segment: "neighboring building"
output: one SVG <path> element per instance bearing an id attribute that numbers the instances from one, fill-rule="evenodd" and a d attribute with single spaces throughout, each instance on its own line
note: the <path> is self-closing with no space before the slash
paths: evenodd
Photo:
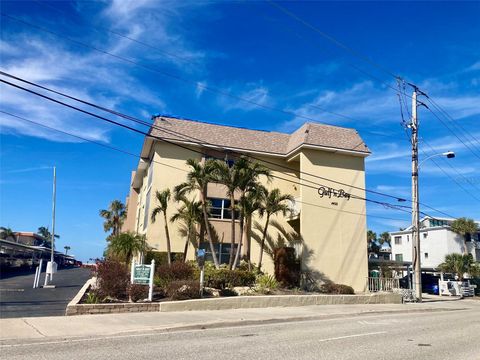
<path id="1" fill-rule="evenodd" d="M 263 184 L 269 189 L 278 188 L 284 193 L 290 194 L 296 199 L 292 206 L 292 214 L 285 218 L 277 215 L 276 219 L 287 230 L 296 232 L 301 235 L 304 245 L 302 249 L 297 249 L 302 260 L 302 268 L 316 270 L 333 281 L 350 285 L 357 291 L 364 291 L 368 274 L 366 230 L 366 212 L 365 197 L 365 183 L 364 160 L 371 152 L 354 129 L 307 123 L 291 134 L 252 130 L 174 118 L 158 117 L 149 133 L 163 140 L 146 137 L 137 169 L 132 175 L 129 195 L 127 199 L 128 213 L 123 229 L 145 234 L 149 245 L 160 251 L 166 250 L 163 220 L 160 216 L 154 224 L 150 222 L 151 211 L 156 205 L 154 195 L 157 190 L 172 189 L 185 180 L 189 169 L 185 160 L 192 158 L 200 161 L 211 157 L 233 162 L 239 153 L 254 157 L 253 161 L 269 161 L 263 164 L 271 168 L 275 178 L 269 183 Z M 230 220 L 229 203 L 222 185 L 209 184 L 207 191 L 212 207 L 210 220 L 218 235 L 219 242 L 216 246 L 223 262 L 227 258 L 230 244 Z M 178 223 L 169 223 L 173 252 L 183 252 L 184 240 L 179 232 Z M 250 256 L 252 263 L 257 263 L 260 249 L 256 242 L 244 246 L 243 256 Z M 273 262 L 264 254 L 264 269 L 273 273 Z M 173 214 L 180 205 L 172 200 L 169 205 L 168 218 Z M 194 249 L 188 249 L 189 259 L 194 257 Z M 276 237 L 276 231 L 272 225 L 269 232 Z M 237 244 L 240 236 L 237 223 Z M 257 215 L 254 221 L 263 222 Z M 351 186 L 339 185 L 337 181 Z M 340 193 L 332 189 L 345 191 Z"/>
<path id="2" fill-rule="evenodd" d="M 25 245 L 34 246 L 44 246 L 48 244 L 50 243 L 45 239 L 45 238 L 38 234 L 31 232 L 15 232 L 15 242 Z"/>
<path id="3" fill-rule="evenodd" d="M 382 243 L 379 250 L 379 254 L 378 258 L 385 260 L 391 260 L 391 255 L 392 249 L 389 243 L 387 242 Z"/>
<path id="4" fill-rule="evenodd" d="M 450 225 L 454 219 L 425 217 L 420 221 L 420 240 L 421 262 L 422 268 L 431 269 L 437 268 L 444 260 L 446 255 L 453 253 L 464 253 L 464 237 L 451 230 Z M 391 232 L 392 260 L 399 262 L 412 262 L 412 226 L 402 231 Z M 467 251 L 472 254 L 476 261 L 480 261 L 480 233 L 470 235 L 467 244 Z"/>

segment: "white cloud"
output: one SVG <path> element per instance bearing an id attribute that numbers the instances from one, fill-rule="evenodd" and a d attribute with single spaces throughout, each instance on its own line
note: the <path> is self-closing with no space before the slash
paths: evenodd
<path id="1" fill-rule="evenodd" d="M 225 96 L 220 96 L 218 100 L 220 105 L 227 111 L 232 110 L 239 110 L 248 111 L 256 109 L 260 109 L 258 105 L 270 105 L 272 100 L 269 94 L 269 89 L 261 84 L 251 83 L 245 86 L 250 89 L 240 92 L 234 92 L 231 88 L 225 91 L 228 93 L 236 94 L 234 96 L 245 100 L 242 100 Z"/>

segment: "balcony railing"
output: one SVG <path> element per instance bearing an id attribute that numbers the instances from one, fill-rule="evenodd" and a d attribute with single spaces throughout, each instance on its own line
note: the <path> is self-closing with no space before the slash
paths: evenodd
<path id="1" fill-rule="evenodd" d="M 400 288 L 399 281 L 399 279 L 390 278 L 374 277 L 368 277 L 367 280 L 368 286 L 368 290 L 371 292 L 377 292 L 382 291 L 393 292 L 394 289 L 396 289 Z"/>

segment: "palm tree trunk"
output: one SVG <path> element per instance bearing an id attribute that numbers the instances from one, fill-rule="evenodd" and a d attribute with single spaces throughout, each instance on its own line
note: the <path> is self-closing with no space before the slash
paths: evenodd
<path id="1" fill-rule="evenodd" d="M 183 261 L 186 262 L 187 256 L 188 247 L 191 235 L 191 227 L 189 227 L 187 234 L 186 240 L 185 243 L 183 258 Z"/>
<path id="2" fill-rule="evenodd" d="M 233 268 L 232 267 L 233 262 L 234 258 L 234 249 L 236 241 L 235 236 L 235 213 L 234 194 L 232 193 L 230 197 L 231 205 L 231 245 L 230 250 L 229 265 L 229 269 Z"/>
<path id="3" fill-rule="evenodd" d="M 267 214 L 267 217 L 264 229 L 263 231 L 261 244 L 259 261 L 258 266 L 258 270 L 261 270 L 263 255 L 265 242 L 268 226 L 269 224 L 270 214 Z"/>
<path id="4" fill-rule="evenodd" d="M 171 265 L 171 249 L 170 238 L 169 234 L 168 223 L 167 219 L 166 212 L 163 212 L 164 216 L 165 225 L 165 229 L 167 248 L 167 257 L 168 265 Z"/>
<path id="5" fill-rule="evenodd" d="M 467 236 L 465 235 L 463 236 L 464 244 L 464 255 L 468 255 L 469 254 L 467 246 Z"/>
<path id="6" fill-rule="evenodd" d="M 202 192 L 200 193 L 202 205 L 202 209 L 205 225 L 207 236 L 209 242 L 213 260 L 216 269 L 219 269 L 219 264 L 218 260 L 216 256 L 216 253 L 213 242 L 209 225 L 208 220 L 208 215 L 205 200 L 205 193 Z"/>
<path id="7" fill-rule="evenodd" d="M 245 223 L 244 225 L 245 219 L 244 217 L 241 213 L 240 216 L 240 220 L 239 218 L 240 226 L 240 233 L 241 235 L 238 247 L 236 253 L 232 268 L 235 269 L 237 266 L 238 265 L 241 252 L 242 246 L 244 239 L 244 233 Z"/>

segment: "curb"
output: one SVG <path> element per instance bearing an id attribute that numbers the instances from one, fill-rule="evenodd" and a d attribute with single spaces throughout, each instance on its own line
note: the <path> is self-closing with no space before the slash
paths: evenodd
<path id="1" fill-rule="evenodd" d="M 219 298 L 197 299 L 178 301 L 169 301 L 149 303 L 120 303 L 98 304 L 78 304 L 78 303 L 89 286 L 88 281 L 67 307 L 66 312 L 66 316 L 75 315 L 98 314 L 127 313 L 134 312 L 164 312 L 197 311 L 229 310 L 238 309 L 280 307 L 294 307 L 320 305 L 387 304 L 402 304 L 402 298 L 400 294 L 389 293 L 358 295 L 324 295 L 320 294 L 304 295 L 278 295 L 256 296 L 242 296 Z"/>

